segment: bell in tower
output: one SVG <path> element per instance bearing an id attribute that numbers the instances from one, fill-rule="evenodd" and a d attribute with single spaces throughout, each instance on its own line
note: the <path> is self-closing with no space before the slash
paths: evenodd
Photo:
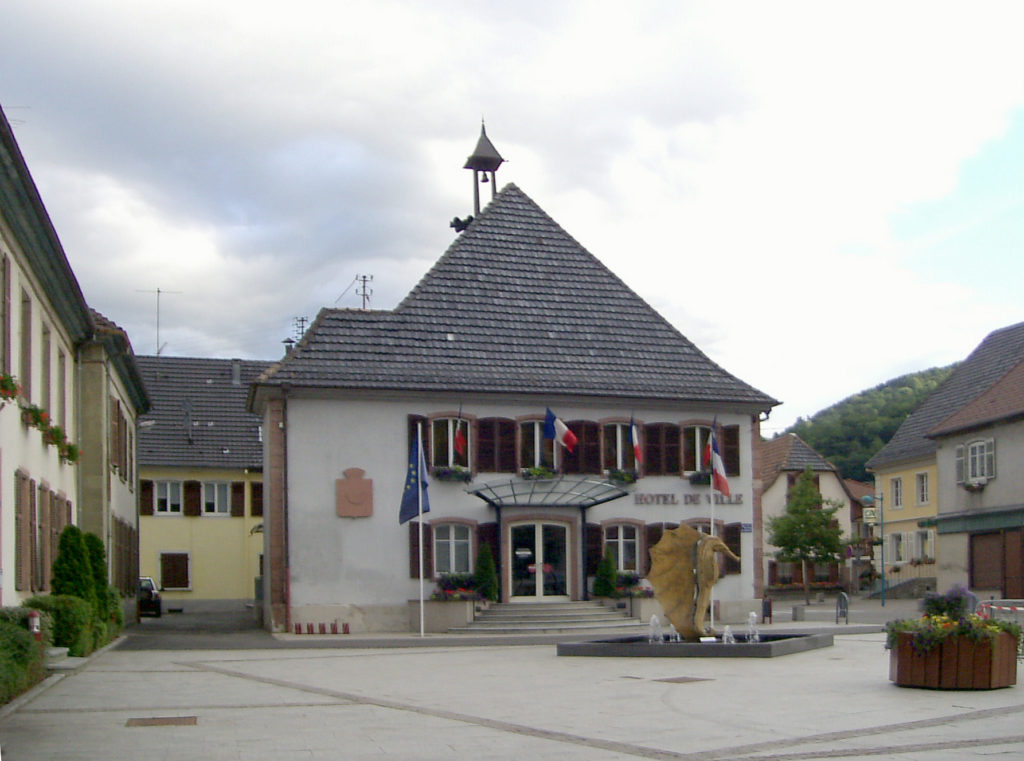
<path id="1" fill-rule="evenodd" d="M 490 182 L 492 189 L 492 201 L 496 194 L 495 172 L 503 161 L 502 158 L 486 135 L 485 127 L 482 120 L 481 125 L 481 133 L 473 153 L 468 158 L 464 168 L 473 170 L 474 202 L 474 215 L 478 216 L 480 212 L 480 184 Z"/>

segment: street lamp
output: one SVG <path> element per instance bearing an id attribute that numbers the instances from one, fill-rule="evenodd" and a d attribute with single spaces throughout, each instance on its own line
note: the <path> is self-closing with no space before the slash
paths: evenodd
<path id="1" fill-rule="evenodd" d="M 881 607 L 885 606 L 886 585 L 885 574 L 884 532 L 884 497 L 881 493 L 876 495 L 867 495 L 862 498 L 862 502 L 870 507 L 877 501 L 878 505 L 878 517 L 880 528 L 881 545 L 880 556 L 881 572 L 880 570 L 881 582 L 881 590 L 880 597 Z"/>

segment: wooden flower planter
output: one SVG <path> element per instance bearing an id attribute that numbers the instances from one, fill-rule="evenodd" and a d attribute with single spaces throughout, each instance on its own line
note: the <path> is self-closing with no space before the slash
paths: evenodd
<path id="1" fill-rule="evenodd" d="M 890 680 L 901 686 L 937 689 L 992 689 L 1013 686 L 1016 682 L 1017 642 L 1013 635 L 1002 631 L 995 638 L 976 641 L 961 637 L 949 637 L 925 654 L 919 654 L 914 651 L 911 633 L 899 633 L 896 645 L 890 651 Z"/>

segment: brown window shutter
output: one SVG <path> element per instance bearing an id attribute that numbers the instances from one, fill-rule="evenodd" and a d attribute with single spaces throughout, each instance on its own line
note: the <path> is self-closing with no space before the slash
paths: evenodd
<path id="1" fill-rule="evenodd" d="M 417 433 L 417 423 L 423 423 L 423 436 L 425 448 L 424 451 L 429 453 L 429 445 L 428 445 L 430 433 L 426 417 L 417 415 L 408 415 L 408 439 L 406 449 L 406 456 L 411 452 L 413 443 L 416 441 Z M 429 457 L 426 458 L 429 466 Z"/>
<path id="2" fill-rule="evenodd" d="M 154 513 L 154 483 L 150 480 L 141 480 L 139 492 L 139 515 L 144 516 L 152 516 Z"/>
<path id="3" fill-rule="evenodd" d="M 50 587 L 51 568 L 54 557 L 51 553 L 51 521 L 52 517 L 51 504 L 53 494 L 49 489 L 39 488 L 39 517 L 40 521 L 39 532 L 40 576 L 40 589 L 47 592 Z"/>
<path id="4" fill-rule="evenodd" d="M 0 361 L 2 365 L 1 369 L 5 372 L 11 372 L 11 284 L 10 261 L 5 254 L 0 262 L 0 277 L 3 281 L 0 285 L 2 304 L 2 318 L 0 318 L 0 341 L 2 341 L 2 348 L 0 348 Z"/>
<path id="5" fill-rule="evenodd" d="M 244 508 L 245 496 L 245 482 L 232 482 L 231 487 L 231 498 L 230 513 L 232 517 L 244 517 L 245 512 Z"/>
<path id="6" fill-rule="evenodd" d="M 722 427 L 722 452 L 723 462 L 728 476 L 740 476 L 740 437 L 738 425 L 730 425 Z"/>
<path id="7" fill-rule="evenodd" d="M 409 536 L 410 558 L 410 578 L 419 578 L 419 547 L 418 543 L 419 533 L 417 521 L 409 521 L 410 532 Z M 431 528 L 428 524 L 424 524 L 423 529 L 424 559 L 423 567 L 424 579 L 433 577 L 432 554 L 432 535 Z"/>
<path id="8" fill-rule="evenodd" d="M 196 481 L 186 481 L 183 486 L 184 498 L 183 512 L 185 516 L 192 517 L 197 517 L 201 515 L 202 490 L 200 482 Z"/>
<path id="9" fill-rule="evenodd" d="M 741 543 L 742 525 L 739 523 L 731 523 L 724 526 L 722 538 L 725 543 L 728 547 L 736 556 L 741 557 Z M 723 554 L 722 557 L 724 561 L 723 568 L 723 573 L 727 575 L 741 573 L 741 565 L 742 564 Z"/>
<path id="10" fill-rule="evenodd" d="M 30 548 L 31 568 L 31 590 L 35 591 L 40 589 L 41 581 L 41 576 L 39 560 L 38 533 L 37 492 L 35 480 L 30 480 L 28 493 L 30 534 L 28 540 Z"/>
<path id="11" fill-rule="evenodd" d="M 585 567 L 585 572 L 586 576 L 596 575 L 598 566 L 602 557 L 603 551 L 603 536 L 601 526 L 597 524 L 587 523 L 585 527 L 586 548 Z"/>
<path id="12" fill-rule="evenodd" d="M 647 524 L 645 528 L 645 549 L 642 567 L 643 576 L 649 574 L 651 564 L 650 557 L 650 550 L 661 540 L 664 530 L 664 526 L 660 523 L 655 523 L 651 524 Z"/>
<path id="13" fill-rule="evenodd" d="M 31 536 L 29 522 L 29 510 L 30 500 L 27 492 L 28 484 L 28 478 L 19 470 L 15 476 L 16 483 L 15 502 L 15 535 L 16 539 L 15 566 L 15 589 L 21 591 L 29 590 L 31 582 Z"/>
<path id="14" fill-rule="evenodd" d="M 189 569 L 189 557 L 187 553 L 162 553 L 160 557 L 161 576 L 159 582 L 161 587 L 167 589 L 186 589 L 190 588 Z"/>
<path id="15" fill-rule="evenodd" d="M 263 517 L 263 483 L 259 481 L 257 482 L 252 482 L 250 486 L 251 494 L 250 515 L 254 517 Z"/>

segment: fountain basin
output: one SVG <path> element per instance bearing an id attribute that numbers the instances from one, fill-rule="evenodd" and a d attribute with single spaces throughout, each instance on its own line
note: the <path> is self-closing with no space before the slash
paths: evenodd
<path id="1" fill-rule="evenodd" d="M 650 642 L 648 637 L 641 636 L 580 642 L 563 643 L 557 644 L 557 656 L 617 657 L 700 657 L 723 658 L 767 658 L 793 654 L 833 646 L 833 635 L 826 633 L 808 634 L 761 634 L 759 642 L 747 642 L 745 637 L 737 635 L 735 643 L 724 644 L 719 636 L 715 642 Z"/>

